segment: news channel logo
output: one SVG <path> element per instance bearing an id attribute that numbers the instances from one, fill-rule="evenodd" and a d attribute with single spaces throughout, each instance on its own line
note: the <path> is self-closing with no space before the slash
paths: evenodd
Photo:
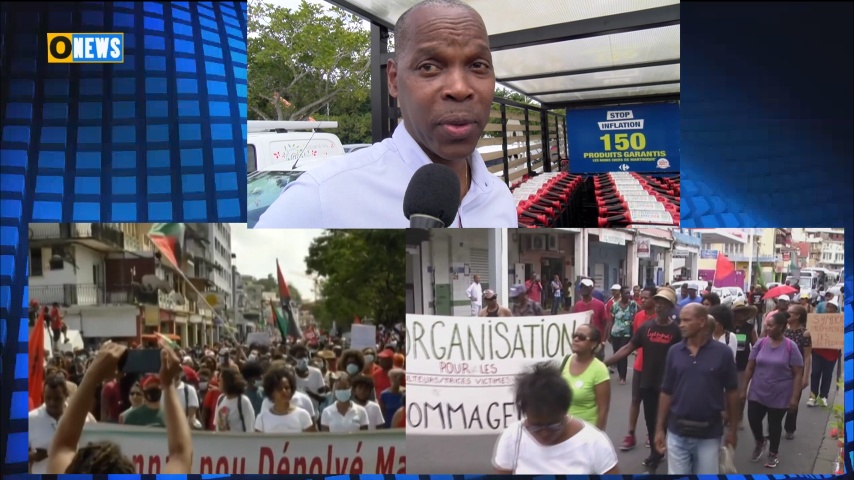
<path id="1" fill-rule="evenodd" d="M 124 33 L 47 33 L 48 63 L 124 63 Z"/>

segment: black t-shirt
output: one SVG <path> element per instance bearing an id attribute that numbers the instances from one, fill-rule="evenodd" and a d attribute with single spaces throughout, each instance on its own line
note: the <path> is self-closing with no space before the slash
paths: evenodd
<path id="1" fill-rule="evenodd" d="M 630 341 L 636 348 L 643 348 L 644 364 L 640 379 L 640 388 L 660 389 L 663 379 L 666 363 L 667 353 L 671 346 L 681 341 L 681 333 L 677 324 L 671 321 L 668 325 L 659 325 L 654 318 L 640 326 Z"/>
<path id="2" fill-rule="evenodd" d="M 751 338 L 755 325 L 751 323 L 746 322 L 742 325 L 733 324 L 733 332 L 736 336 L 737 342 L 737 350 L 735 359 L 736 365 L 738 371 L 744 371 L 747 365 L 749 356 L 751 349 Z"/>
<path id="3" fill-rule="evenodd" d="M 756 293 L 752 293 L 750 298 L 751 300 L 751 304 L 757 307 L 758 311 L 761 312 L 764 310 L 765 301 L 762 299 L 764 295 L 760 292 Z"/>

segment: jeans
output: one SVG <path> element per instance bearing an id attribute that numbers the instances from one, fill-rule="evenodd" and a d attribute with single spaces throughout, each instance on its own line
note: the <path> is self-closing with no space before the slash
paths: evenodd
<path id="1" fill-rule="evenodd" d="M 833 372 L 836 362 L 831 362 L 814 352 L 812 354 L 812 362 L 810 388 L 813 395 L 819 397 L 827 398 L 829 394 L 831 384 L 833 381 Z"/>
<path id="2" fill-rule="evenodd" d="M 640 391 L 643 405 L 643 409 L 650 445 L 654 447 L 654 437 L 656 429 L 657 416 L 660 392 L 656 389 L 650 388 L 641 388 Z M 655 463 L 659 463 L 663 456 L 654 448 L 651 447 L 650 458 L 657 459 Z"/>
<path id="3" fill-rule="evenodd" d="M 552 302 L 551 309 L 551 314 L 554 315 L 558 312 L 561 305 L 561 297 L 554 297 Z"/>
<path id="4" fill-rule="evenodd" d="M 721 438 L 706 439 L 683 437 L 668 431 L 666 439 L 668 470 L 668 475 L 719 475 L 719 458 L 721 443 Z"/>
<path id="5" fill-rule="evenodd" d="M 611 336 L 611 341 L 615 354 L 618 350 L 630 342 L 630 337 L 617 337 Z M 627 373 L 628 358 L 622 358 L 617 364 L 617 370 L 619 375 L 619 379 L 625 381 Z"/>
<path id="6" fill-rule="evenodd" d="M 766 415 L 768 416 L 768 437 L 770 444 L 769 453 L 777 454 L 778 453 L 782 430 L 783 417 L 784 417 L 788 409 L 770 408 L 756 401 L 748 400 L 748 406 L 747 410 L 748 420 L 751 430 L 757 443 L 761 442 L 765 439 L 763 429 L 763 421 Z"/>

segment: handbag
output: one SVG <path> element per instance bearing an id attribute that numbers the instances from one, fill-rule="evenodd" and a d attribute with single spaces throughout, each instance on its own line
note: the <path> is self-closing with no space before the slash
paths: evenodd
<path id="1" fill-rule="evenodd" d="M 718 474 L 723 475 L 737 473 L 734 461 L 734 452 L 731 446 L 726 444 L 721 446 L 719 456 L 719 469 Z"/>

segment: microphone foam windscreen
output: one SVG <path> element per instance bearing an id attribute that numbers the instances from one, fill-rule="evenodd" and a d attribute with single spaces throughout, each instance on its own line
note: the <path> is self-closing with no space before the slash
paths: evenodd
<path id="1" fill-rule="evenodd" d="M 460 202 L 460 186 L 459 177 L 449 168 L 441 164 L 431 163 L 419 168 L 413 176 L 404 195 L 403 210 L 407 219 L 414 214 L 428 215 L 439 219 L 447 226 L 453 222 L 457 214 Z"/>

